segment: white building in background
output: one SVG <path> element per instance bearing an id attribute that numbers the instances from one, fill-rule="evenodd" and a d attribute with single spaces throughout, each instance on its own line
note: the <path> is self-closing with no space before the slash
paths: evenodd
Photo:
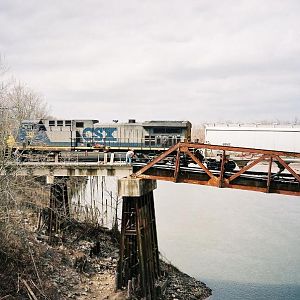
<path id="1" fill-rule="evenodd" d="M 277 150 L 282 151 L 300 152 L 300 125 L 262 125 L 254 124 L 248 125 L 228 124 L 219 125 L 205 125 L 205 139 L 206 143 L 217 145 L 221 145 L 243 147 L 247 147 L 261 149 Z"/>

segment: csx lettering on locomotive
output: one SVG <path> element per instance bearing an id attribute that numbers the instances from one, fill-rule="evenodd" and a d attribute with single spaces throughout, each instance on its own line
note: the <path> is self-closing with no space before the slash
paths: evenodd
<path id="1" fill-rule="evenodd" d="M 104 140 L 109 141 L 117 141 L 117 139 L 114 135 L 115 132 L 116 134 L 117 128 L 110 128 L 112 127 L 104 128 L 103 127 L 95 128 L 88 127 L 83 130 L 83 139 L 88 142 L 92 140 L 92 141 L 99 142 L 103 142 Z"/>

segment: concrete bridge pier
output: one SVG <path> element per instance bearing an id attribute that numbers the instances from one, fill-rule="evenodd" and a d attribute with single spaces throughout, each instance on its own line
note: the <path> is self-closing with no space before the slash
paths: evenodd
<path id="1" fill-rule="evenodd" d="M 68 191 L 67 182 L 70 177 L 54 177 L 51 184 L 50 193 L 50 201 L 48 217 L 48 226 L 47 230 L 49 234 L 50 242 L 51 240 L 52 233 L 57 233 L 61 228 L 63 222 L 70 217 L 70 211 L 68 195 Z"/>
<path id="2" fill-rule="evenodd" d="M 120 250 L 120 254 L 116 279 L 116 284 L 117 288 L 128 287 L 128 292 L 132 291 L 138 293 L 142 297 L 153 300 L 157 298 L 155 285 L 155 281 L 159 278 L 160 274 L 159 257 L 157 237 L 154 203 L 153 191 L 156 187 L 156 181 L 152 180 L 129 178 L 125 178 L 118 181 L 118 193 L 123 199 Z"/>

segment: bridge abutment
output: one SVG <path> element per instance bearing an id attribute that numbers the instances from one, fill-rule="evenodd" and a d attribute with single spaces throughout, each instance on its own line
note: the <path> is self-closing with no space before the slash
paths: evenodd
<path id="1" fill-rule="evenodd" d="M 154 203 L 153 191 L 156 187 L 156 180 L 125 178 L 118 181 L 118 193 L 123 199 L 120 250 L 120 255 L 117 273 L 117 288 L 130 286 L 134 282 L 142 296 L 152 300 L 156 298 L 155 282 L 160 275 L 159 257 L 157 237 Z"/>

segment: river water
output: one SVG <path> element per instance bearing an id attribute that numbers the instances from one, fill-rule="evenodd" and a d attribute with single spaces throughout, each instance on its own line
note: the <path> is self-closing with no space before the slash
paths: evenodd
<path id="1" fill-rule="evenodd" d="M 296 300 L 300 299 L 300 197 L 278 195 L 226 189 L 220 189 L 202 186 L 164 182 L 158 182 L 158 188 L 155 192 L 155 200 L 159 245 L 161 254 L 183 271 L 206 283 L 213 291 L 213 296 L 208 300 Z"/>

